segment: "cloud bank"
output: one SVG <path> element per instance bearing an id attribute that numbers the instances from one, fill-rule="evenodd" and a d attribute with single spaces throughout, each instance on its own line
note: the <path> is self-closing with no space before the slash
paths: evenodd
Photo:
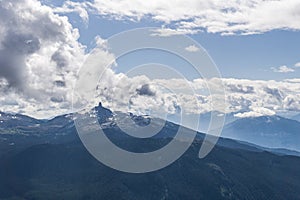
<path id="1" fill-rule="evenodd" d="M 280 81 L 268 80 L 254 80 L 226 78 L 222 79 L 226 92 L 226 108 L 211 107 L 213 98 L 221 101 L 223 97 L 209 94 L 206 84 L 213 85 L 219 82 L 217 78 L 209 79 L 196 79 L 191 81 L 187 81 L 182 79 L 157 79 L 151 80 L 145 76 L 138 76 L 130 78 L 123 74 L 116 74 L 112 72 L 109 75 L 109 81 L 102 82 L 98 89 L 98 94 L 99 100 L 106 106 L 112 108 L 117 108 L 122 111 L 140 112 L 144 113 L 152 109 L 157 111 L 168 112 L 174 115 L 183 108 L 186 114 L 201 114 L 213 111 L 232 113 L 236 113 L 235 117 L 255 117 L 269 115 L 274 115 L 283 112 L 296 111 L 300 112 L 300 79 L 289 79 Z M 187 92 L 192 88 L 196 92 L 192 94 Z"/>

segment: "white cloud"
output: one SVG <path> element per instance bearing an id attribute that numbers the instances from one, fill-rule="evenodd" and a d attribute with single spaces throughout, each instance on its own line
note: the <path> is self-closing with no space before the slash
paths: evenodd
<path id="1" fill-rule="evenodd" d="M 294 65 L 297 69 L 298 68 L 300 67 L 300 62 L 299 62 Z"/>
<path id="2" fill-rule="evenodd" d="M 193 45 L 186 47 L 185 50 L 191 52 L 195 52 L 199 51 L 199 48 L 194 45 Z"/>
<path id="3" fill-rule="evenodd" d="M 277 68 L 273 67 L 271 68 L 274 72 L 279 73 L 287 73 L 296 71 L 292 68 L 290 68 L 285 65 L 284 65 L 282 66 L 281 66 Z"/>
<path id="4" fill-rule="evenodd" d="M 258 117 L 265 116 L 272 116 L 276 114 L 277 113 L 269 109 L 261 107 L 260 108 L 254 107 L 252 108 L 251 106 L 250 111 L 241 113 L 238 113 L 234 115 L 235 117 L 242 118 Z"/>
<path id="5" fill-rule="evenodd" d="M 155 30 L 154 30 L 152 34 L 152 36 L 154 36 L 167 37 L 176 35 L 191 34 L 195 34 L 199 32 L 198 30 L 187 29 L 183 29 L 177 28 L 179 29 L 163 28 L 159 28 Z"/>
<path id="6" fill-rule="evenodd" d="M 56 7 L 52 10 L 56 13 L 60 13 L 63 14 L 75 12 L 75 13 L 79 13 L 78 14 L 85 23 L 87 24 L 89 19 L 89 15 L 87 9 L 85 7 L 89 4 L 87 3 L 82 3 L 69 1 L 65 1 L 65 2 L 62 7 Z"/>
<path id="7" fill-rule="evenodd" d="M 140 0 L 122 0 L 124 1 L 114 0 L 107 1 L 99 0 L 95 0 L 91 3 L 82 3 L 82 7 L 100 15 L 105 16 L 119 20 L 125 19 L 130 20 L 140 20 L 143 18 L 147 18 L 164 23 L 166 28 L 177 30 L 186 30 L 181 33 L 188 32 L 197 32 L 203 30 L 212 33 L 220 33 L 224 35 L 239 34 L 247 35 L 250 34 L 256 34 L 278 29 L 283 29 L 300 30 L 300 20 L 294 20 L 300 18 L 300 2 L 297 0 L 253 0 L 249 1 L 245 0 L 240 1 L 236 0 L 223 1 L 215 0 L 192 0 L 188 1 L 180 0 L 175 1 L 163 0 L 142 1 Z M 69 10 L 73 3 L 67 3 Z M 78 10 L 76 3 L 73 7 Z"/>
<path id="8" fill-rule="evenodd" d="M 141 77 L 129 78 L 123 75 L 112 74 L 111 78 L 117 81 L 109 81 L 109 85 L 102 84 L 99 95 L 106 106 L 111 107 L 111 99 L 116 104 L 118 109 L 128 110 L 128 102 L 132 102 L 132 111 L 152 109 L 155 110 L 161 110 L 164 112 L 170 111 L 174 112 L 177 106 L 184 107 L 187 114 L 197 114 L 215 111 L 224 112 L 224 107 L 212 107 L 212 97 L 221 102 L 222 97 L 215 94 L 211 95 L 206 91 L 206 80 L 211 85 L 217 80 L 213 79 L 208 80 L 200 79 L 196 79 L 192 81 L 186 82 L 182 79 L 175 79 L 167 80 L 161 79 L 151 80 L 146 77 Z M 268 115 L 273 115 L 282 111 L 300 111 L 300 81 L 296 79 L 292 79 L 281 81 L 273 81 L 237 79 L 222 79 L 226 90 L 227 107 L 225 113 L 238 112 L 237 117 L 250 117 Z M 138 96 L 136 90 L 145 84 L 151 84 L 155 90 L 155 95 Z M 163 86 L 171 91 L 176 91 L 177 96 L 170 92 L 166 92 L 156 85 Z M 191 85 L 196 94 L 185 92 L 189 90 Z"/>
<path id="9" fill-rule="evenodd" d="M 48 115 L 55 115 L 59 112 L 66 112 L 70 110 L 70 103 L 71 97 L 70 92 L 73 86 L 77 71 L 85 57 L 85 47 L 78 42 L 79 34 L 78 30 L 72 27 L 67 18 L 56 14 L 52 8 L 42 5 L 38 0 L 8 0 L 6 1 L 0 1 L 0 25 L 1 29 L 0 40 L 0 68 L 1 90 L 0 104 L 3 111 L 25 112 L 30 115 L 39 116 Z M 7 102 L 11 102 L 10 99 L 15 99 L 16 104 L 7 104 Z"/>

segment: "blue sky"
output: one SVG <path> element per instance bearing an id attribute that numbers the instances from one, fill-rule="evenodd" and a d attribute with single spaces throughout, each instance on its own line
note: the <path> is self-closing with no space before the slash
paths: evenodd
<path id="1" fill-rule="evenodd" d="M 285 73 L 274 72 L 271 68 L 277 68 L 281 66 L 286 66 L 293 69 L 296 63 L 300 62 L 300 35 L 299 31 L 289 30 L 273 30 L 265 33 L 249 35 L 222 35 L 218 33 L 209 33 L 205 31 L 195 34 L 188 35 L 195 40 L 206 49 L 220 70 L 223 77 L 269 80 L 280 80 L 300 77 L 300 67 L 293 72 Z M 67 14 L 73 26 L 78 28 L 80 32 L 80 36 L 79 41 L 83 44 L 90 48 L 94 48 L 94 39 L 97 35 L 105 39 L 124 31 L 136 28 L 149 27 L 161 27 L 163 23 L 155 21 L 149 18 L 146 18 L 139 21 L 123 20 L 117 20 L 106 16 L 92 15 L 91 14 L 87 25 L 76 13 Z M 127 62 L 123 65 L 130 65 L 131 63 Z M 162 60 L 160 62 L 167 62 Z"/>

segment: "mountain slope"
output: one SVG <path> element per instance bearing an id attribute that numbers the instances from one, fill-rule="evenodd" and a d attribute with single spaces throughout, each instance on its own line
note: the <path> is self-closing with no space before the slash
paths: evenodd
<path id="1" fill-rule="evenodd" d="M 15 198 L 26 199 L 112 199 L 207 199 L 211 200 L 220 199 L 300 199 L 300 172 L 298 168 L 300 161 L 298 157 L 284 156 L 278 156 L 265 152 L 254 152 L 217 146 L 207 158 L 201 159 L 197 158 L 200 142 L 195 142 L 187 152 L 176 162 L 164 169 L 155 172 L 144 174 L 131 174 L 118 172 L 103 165 L 90 156 L 79 141 L 71 143 L 35 145 L 0 161 L 0 199 L 11 199 Z M 147 144 L 152 147 L 160 146 L 161 139 L 148 140 Z M 130 146 L 137 146 L 130 140 L 125 140 L 124 144 Z"/>
<path id="2" fill-rule="evenodd" d="M 204 137 L 203 133 L 198 133 L 197 138 L 187 152 L 178 160 L 169 166 L 158 171 L 144 174 L 130 174 L 117 171 L 105 166 L 93 158 L 84 147 L 78 137 L 72 119 L 73 115 L 62 115 L 51 120 L 43 121 L 40 126 L 28 129 L 32 131 L 24 135 L 21 128 L 16 134 L 0 134 L 0 199 L 12 200 L 17 199 L 69 199 L 73 200 L 86 199 L 165 199 L 207 199 L 211 200 L 226 199 L 300 199 L 300 172 L 298 168 L 300 161 L 300 157 L 278 155 L 267 152 L 258 146 L 245 144 L 234 140 L 221 138 L 211 153 L 203 159 L 198 159 L 198 153 Z M 147 152 L 156 150 L 169 143 L 180 126 L 168 121 L 158 135 L 145 139 L 134 138 L 122 132 L 120 128 L 115 124 L 112 113 L 100 105 L 89 114 L 97 115 L 107 137 L 114 143 L 124 149 L 134 152 Z M 139 126 L 144 126 L 153 119 L 146 116 L 127 115 L 121 112 L 120 117 L 131 119 Z M 122 123 L 127 124 L 125 119 Z M 187 128 L 182 129 L 188 132 Z"/>

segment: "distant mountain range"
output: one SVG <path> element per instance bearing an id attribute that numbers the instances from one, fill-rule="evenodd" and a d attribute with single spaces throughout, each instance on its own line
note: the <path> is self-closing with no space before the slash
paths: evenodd
<path id="1" fill-rule="evenodd" d="M 134 199 L 202 199 L 206 200 L 231 199 L 300 199 L 300 157 L 290 155 L 299 155 L 298 152 L 281 149 L 271 149 L 231 139 L 221 138 L 211 153 L 203 159 L 198 159 L 198 152 L 205 135 L 200 132 L 189 149 L 181 158 L 171 165 L 159 171 L 143 174 L 130 174 L 116 171 L 105 166 L 93 158 L 83 146 L 77 135 L 73 120 L 73 114 L 59 116 L 49 120 L 38 120 L 22 115 L 1 113 L 0 136 L 0 199 L 6 200 L 23 199 L 69 199 L 73 200 L 86 199 Z M 123 133 L 114 120 L 114 114 L 100 104 L 92 110 L 89 114 L 97 117 L 107 136 L 121 148 L 136 152 L 148 152 L 162 147 L 170 141 L 180 126 L 168 121 L 157 136 L 145 139 L 137 139 Z M 237 127 L 231 130 L 240 130 L 240 135 L 244 130 L 248 135 L 248 130 L 255 132 L 256 128 L 270 133 L 274 130 L 291 131 L 297 126 L 293 120 L 289 120 L 279 117 L 261 117 L 263 118 L 240 119 L 228 124 L 225 128 Z M 125 119 L 131 119 L 138 126 L 146 126 L 153 119 L 149 116 L 139 116 L 122 113 L 117 113 L 121 119 L 120 123 L 126 123 Z M 287 135 L 292 136 L 296 132 L 292 132 Z M 287 124 L 289 128 L 283 128 Z"/>
<path id="2" fill-rule="evenodd" d="M 300 122 L 294 120 L 288 119 L 278 116 L 264 116 L 262 117 L 242 118 L 235 121 L 226 125 L 223 130 L 222 136 L 230 138 L 249 142 L 258 145 L 271 148 L 282 148 L 300 151 Z"/>

